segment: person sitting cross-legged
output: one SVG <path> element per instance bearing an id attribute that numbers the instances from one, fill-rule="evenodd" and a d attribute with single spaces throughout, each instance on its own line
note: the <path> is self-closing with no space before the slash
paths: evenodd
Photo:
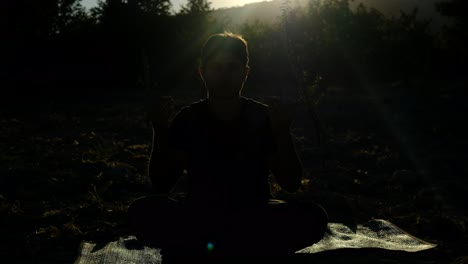
<path id="1" fill-rule="evenodd" d="M 167 122 L 172 102 L 168 100 L 153 120 L 154 136 L 149 168 L 154 194 L 137 199 L 129 206 L 128 217 L 131 228 L 138 239 L 149 245 L 161 248 L 163 253 L 177 250 L 199 254 L 230 255 L 288 255 L 317 242 L 323 237 L 328 221 L 328 215 L 322 207 L 314 203 L 300 203 L 274 199 L 270 192 L 269 175 L 272 174 L 280 187 L 287 192 L 294 193 L 300 187 L 303 168 L 294 146 L 290 132 L 291 118 L 281 110 L 279 102 L 271 97 L 267 105 L 241 95 L 242 89 L 249 74 L 249 60 L 247 42 L 239 35 L 227 32 L 211 36 L 203 47 L 199 72 L 207 91 L 207 97 L 183 107 L 171 122 Z M 187 197 L 178 200 L 169 198 L 171 191 L 185 170 L 188 178 Z"/>

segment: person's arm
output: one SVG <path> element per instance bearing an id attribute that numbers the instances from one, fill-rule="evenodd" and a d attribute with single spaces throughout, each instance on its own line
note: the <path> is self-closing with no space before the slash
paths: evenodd
<path id="1" fill-rule="evenodd" d="M 289 104 L 289 107 L 281 103 L 278 97 L 265 97 L 266 102 L 268 105 L 268 111 L 271 124 L 271 129 L 273 137 L 273 142 L 276 146 L 276 148 L 269 159 L 270 163 L 270 170 L 273 174 L 277 182 L 282 189 L 292 193 L 298 190 L 301 185 L 301 181 L 303 174 L 303 167 L 295 148 L 290 131 L 290 126 L 292 122 L 291 118 L 294 106 Z"/>
<path id="2" fill-rule="evenodd" d="M 277 127 L 273 129 L 274 140 L 276 144 L 276 152 L 271 156 L 270 169 L 280 187 L 288 192 L 292 193 L 298 190 L 301 185 L 301 180 L 303 173 L 303 169 L 302 164 L 298 156 L 293 143 L 289 128 L 289 126 L 284 126 L 280 127 Z"/>
<path id="3" fill-rule="evenodd" d="M 153 125 L 153 142 L 149 165 L 149 176 L 151 180 L 153 190 L 155 194 L 167 196 L 174 187 L 184 170 L 186 156 L 184 152 L 169 148 L 168 140 L 169 130 L 167 127 L 162 127 L 158 128 Z"/>
<path id="4" fill-rule="evenodd" d="M 167 196 L 174 187 L 181 175 L 185 166 L 185 161 L 186 157 L 185 153 L 170 146 L 169 141 L 170 132 L 173 133 L 180 133 L 180 128 L 173 129 L 175 118 L 170 127 L 170 123 L 169 121 L 174 114 L 175 103 L 172 97 L 162 97 L 156 99 L 150 110 L 150 116 L 153 133 L 152 148 L 149 162 L 148 171 L 154 193 L 158 195 Z M 180 135 L 172 135 L 173 139 L 180 139 Z"/>

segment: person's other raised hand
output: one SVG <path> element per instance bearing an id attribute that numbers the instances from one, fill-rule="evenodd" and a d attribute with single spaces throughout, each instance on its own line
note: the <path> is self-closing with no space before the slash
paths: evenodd
<path id="1" fill-rule="evenodd" d="M 294 115 L 298 106 L 294 103 L 288 103 L 280 98 L 279 96 L 264 96 L 262 101 L 269 106 L 268 111 L 272 125 L 274 129 L 283 128 L 289 128 L 293 120 Z"/>
<path id="2" fill-rule="evenodd" d="M 153 127 L 158 128 L 163 128 L 165 129 L 169 127 L 169 124 L 175 114 L 175 103 L 174 99 L 170 96 L 159 96 L 154 100 L 150 107 L 149 116 L 150 120 L 153 124 Z"/>

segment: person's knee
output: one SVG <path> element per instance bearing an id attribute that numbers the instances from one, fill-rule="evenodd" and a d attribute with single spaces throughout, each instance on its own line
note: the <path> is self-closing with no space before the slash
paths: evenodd
<path id="1" fill-rule="evenodd" d="M 157 226 L 165 226 L 155 221 L 156 217 L 155 213 L 159 211 L 165 211 L 160 208 L 165 206 L 163 205 L 168 203 L 166 202 L 151 196 L 146 196 L 135 199 L 130 205 L 127 211 L 127 221 L 130 229 L 133 234 L 140 240 L 148 244 L 149 243 L 152 245 L 154 239 Z"/>
<path id="2" fill-rule="evenodd" d="M 325 209 L 321 206 L 320 205 L 316 205 L 315 216 L 317 223 L 316 221 L 316 226 L 317 230 L 315 239 L 317 242 L 321 240 L 324 236 L 328 226 L 329 219 L 328 214 Z"/>
<path id="3" fill-rule="evenodd" d="M 300 204 L 301 210 L 304 214 L 303 220 L 308 222 L 308 224 L 304 223 L 304 226 L 310 227 L 313 243 L 320 241 L 323 238 L 328 226 L 329 219 L 328 214 L 324 208 L 320 205 L 316 203 L 310 202 Z"/>
<path id="4" fill-rule="evenodd" d="M 146 219 L 151 218 L 152 213 L 163 206 L 161 206 L 165 202 L 155 200 L 154 197 L 149 196 L 145 196 L 136 199 L 130 204 L 127 210 L 127 220 L 132 228 L 136 228 L 143 223 Z"/>
<path id="5" fill-rule="evenodd" d="M 149 196 L 144 196 L 136 199 L 131 203 L 129 207 L 129 211 L 133 213 L 138 213 L 142 211 L 149 211 L 152 209 L 173 207 L 175 206 L 170 204 L 175 203 L 175 202 L 166 197 L 153 196 L 151 195 Z"/>
<path id="6" fill-rule="evenodd" d="M 146 197 L 140 197 L 142 198 L 138 198 L 132 202 L 129 206 L 127 210 L 127 214 L 128 218 L 132 219 L 141 215 L 142 211 L 144 210 L 145 200 Z"/>
<path id="7" fill-rule="evenodd" d="M 328 214 L 324 208 L 322 206 L 318 205 L 317 204 L 318 209 L 318 213 L 319 217 L 321 219 L 321 223 L 325 226 L 323 227 L 326 228 L 328 224 L 329 220 Z"/>

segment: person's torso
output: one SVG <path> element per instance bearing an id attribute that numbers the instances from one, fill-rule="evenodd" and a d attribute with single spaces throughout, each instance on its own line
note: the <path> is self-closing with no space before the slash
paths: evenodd
<path id="1" fill-rule="evenodd" d="M 268 161 L 268 155 L 271 150 L 272 138 L 266 106 L 252 100 L 241 97 L 242 103 L 240 116 L 234 120 L 226 121 L 218 120 L 210 110 L 206 98 L 189 106 L 190 116 L 186 135 L 188 139 L 186 148 L 188 156 L 187 170 L 189 179 L 189 198 L 195 201 L 211 203 L 262 203 L 268 201 L 270 194 L 268 179 L 269 174 Z"/>

